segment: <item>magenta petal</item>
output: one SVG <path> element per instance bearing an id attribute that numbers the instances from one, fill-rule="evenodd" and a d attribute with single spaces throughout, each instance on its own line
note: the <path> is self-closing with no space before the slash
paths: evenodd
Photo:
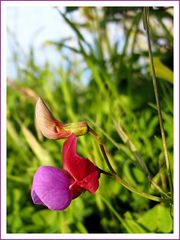
<path id="1" fill-rule="evenodd" d="M 95 171 L 91 173 L 86 177 L 82 180 L 78 182 L 78 185 L 82 188 L 83 188 L 92 193 L 96 192 L 96 190 L 97 190 L 99 186 L 99 182 L 98 181 L 99 175 L 98 171 Z"/>
<path id="2" fill-rule="evenodd" d="M 85 158 L 79 156 L 76 152 L 76 136 L 74 135 L 72 135 L 64 142 L 63 147 L 63 165 L 64 169 L 70 173 L 74 179 L 79 180 L 81 180 L 88 175 L 94 171 L 97 171 L 97 169 L 95 165 L 89 160 Z"/>
<path id="3" fill-rule="evenodd" d="M 71 197 L 71 193 L 69 187 L 72 182 L 72 179 L 68 176 L 66 172 L 53 167 L 47 166 L 41 166 L 36 172 L 34 176 L 32 188 L 31 193 L 32 199 L 35 204 L 42 204 L 48 207 L 49 209 L 54 210 L 62 210 L 69 206 L 71 202 L 72 198 Z"/>
<path id="4" fill-rule="evenodd" d="M 90 192 L 94 192 L 98 189 L 99 183 L 98 184 L 99 173 L 97 167 L 89 160 L 80 156 L 76 153 L 76 137 L 75 135 L 71 135 L 64 143 L 63 148 L 63 166 L 66 171 L 75 179 L 76 184 L 73 185 L 78 186 L 87 190 Z"/>

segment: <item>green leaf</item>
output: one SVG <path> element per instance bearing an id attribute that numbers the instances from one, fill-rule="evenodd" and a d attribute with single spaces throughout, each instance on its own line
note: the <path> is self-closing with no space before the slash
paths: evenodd
<path id="1" fill-rule="evenodd" d="M 170 233 L 172 230 L 172 219 L 170 214 L 170 210 L 163 205 L 161 204 L 159 204 L 157 205 L 148 211 L 141 217 L 138 220 L 139 224 L 140 223 L 147 229 L 151 232 L 155 232 Z"/>
<path id="2" fill-rule="evenodd" d="M 161 79 L 165 80 L 173 84 L 173 74 L 172 70 L 167 67 L 167 66 L 162 63 L 158 57 L 154 57 L 153 60 L 154 58 L 154 64 L 156 76 Z"/>

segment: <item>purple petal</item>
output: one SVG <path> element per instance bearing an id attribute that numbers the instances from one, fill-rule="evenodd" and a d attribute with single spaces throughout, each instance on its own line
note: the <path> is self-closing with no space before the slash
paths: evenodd
<path id="1" fill-rule="evenodd" d="M 39 198 L 34 190 L 32 188 L 31 195 L 32 199 L 34 204 L 41 205 L 45 205 L 43 203 Z"/>
<path id="2" fill-rule="evenodd" d="M 66 172 L 57 168 L 52 167 L 48 166 L 41 166 L 36 172 L 34 176 L 32 188 L 31 193 L 32 199 L 35 204 L 42 204 L 48 207 L 49 209 L 54 210 L 62 210 L 69 206 L 70 203 L 72 199 L 71 197 L 71 193 L 69 187 L 72 182 L 72 179 L 68 176 Z"/>

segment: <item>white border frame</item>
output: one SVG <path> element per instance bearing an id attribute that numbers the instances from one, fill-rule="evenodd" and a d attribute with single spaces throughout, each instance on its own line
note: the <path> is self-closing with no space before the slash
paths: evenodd
<path id="1" fill-rule="evenodd" d="M 4 239 L 137 239 L 179 239 L 179 73 L 178 69 L 179 65 L 179 2 L 177 1 L 130 1 L 68 1 L 17 1 L 7 2 L 3 1 L 1 4 L 1 38 L 2 36 L 1 45 L 1 238 Z M 6 53 L 6 27 L 7 7 L 20 6 L 32 7 L 45 6 L 63 6 L 131 6 L 174 6 L 174 48 L 176 52 L 174 55 L 174 125 L 174 167 L 174 171 L 178 171 L 178 173 L 174 173 L 174 219 L 174 233 L 170 234 L 100 234 L 8 234 L 6 230 L 6 168 L 6 158 L 7 160 L 6 151 Z"/>

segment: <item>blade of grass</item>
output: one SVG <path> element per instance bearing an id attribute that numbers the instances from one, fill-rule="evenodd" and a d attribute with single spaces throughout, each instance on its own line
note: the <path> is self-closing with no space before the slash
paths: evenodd
<path id="1" fill-rule="evenodd" d="M 100 195 L 99 195 L 103 201 L 110 210 L 112 212 L 122 225 L 127 231 L 128 233 L 132 233 L 132 230 L 131 229 L 126 222 L 119 214 L 114 208 L 112 205 L 113 204 L 110 204 L 104 196 Z"/>
<path id="2" fill-rule="evenodd" d="M 124 131 L 121 127 L 120 125 L 115 122 L 114 121 L 115 128 L 117 131 L 122 140 L 125 144 L 127 144 L 128 147 L 133 154 L 138 163 L 139 166 L 141 170 L 145 172 L 145 173 L 149 178 L 150 174 L 149 171 L 145 163 L 141 157 L 135 146 Z"/>
<path id="3" fill-rule="evenodd" d="M 35 154 L 39 160 L 42 166 L 43 165 L 49 165 L 54 166 L 54 162 L 51 157 L 49 153 L 44 149 L 41 146 L 33 135 L 27 127 L 25 127 L 22 123 L 21 125 L 22 131 L 25 138 L 30 147 Z"/>
<path id="4" fill-rule="evenodd" d="M 78 28 L 76 24 L 72 22 L 69 18 L 67 18 L 65 14 L 64 14 L 57 8 L 56 8 L 59 13 L 65 21 L 72 29 L 76 34 L 79 40 L 80 40 L 86 44 L 90 49 L 91 47 L 91 45 L 86 41 L 81 33 Z"/>
<path id="5" fill-rule="evenodd" d="M 163 191 L 163 189 L 154 182 L 152 177 L 144 161 L 141 156 L 141 155 L 125 132 L 124 131 L 119 124 L 115 123 L 115 127 L 119 135 L 125 144 L 127 144 L 128 147 L 133 154 L 137 162 L 139 167 L 146 175 L 151 184 L 162 194 L 166 197 L 169 198 L 167 194 Z"/>

